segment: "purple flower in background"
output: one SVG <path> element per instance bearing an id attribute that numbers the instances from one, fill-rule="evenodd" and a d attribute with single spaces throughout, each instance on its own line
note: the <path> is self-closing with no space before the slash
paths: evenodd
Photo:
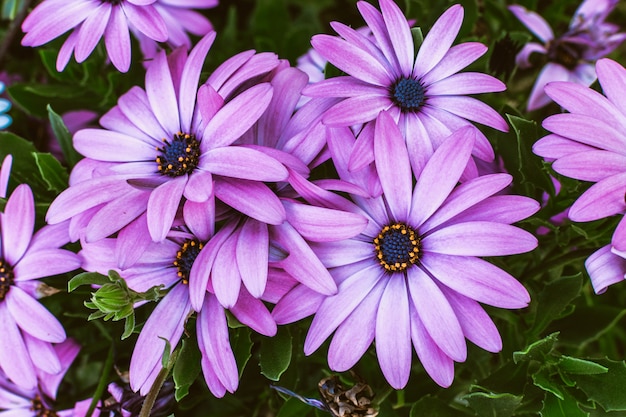
<path id="1" fill-rule="evenodd" d="M 579 222 L 591 221 L 626 213 L 626 202 L 624 198 L 626 187 L 626 133 L 626 107 L 622 99 L 626 93 L 626 69 L 614 61 L 607 58 L 597 60 L 596 69 L 599 81 L 605 96 L 590 88 L 570 82 L 554 82 L 547 85 L 545 91 L 550 98 L 569 112 L 550 116 L 543 121 L 543 127 L 552 133 L 534 143 L 533 152 L 549 160 L 554 160 L 552 167 L 559 174 L 576 179 L 595 183 L 578 198 L 569 210 L 568 216 L 571 220 Z M 626 221 L 622 217 L 613 235 L 611 245 L 617 252 L 626 252 Z M 606 286 L 598 286 L 602 291 Z"/>
<path id="2" fill-rule="evenodd" d="M 626 39 L 626 33 L 618 33 L 619 27 L 604 21 L 608 15 L 618 4 L 618 0 L 585 0 L 578 8 L 570 23 L 569 30 L 563 35 L 556 37 L 549 24 L 540 15 L 521 6 L 515 5 L 509 6 L 509 10 L 532 32 L 541 40 L 543 44 L 533 42 L 526 44 L 516 57 L 518 66 L 525 68 L 531 67 L 530 57 L 534 53 L 546 55 L 548 62 L 539 74 L 529 97 L 527 108 L 530 112 L 551 103 L 550 97 L 543 92 L 546 84 L 552 81 L 568 81 L 587 86 L 591 85 L 596 79 L 596 73 L 594 69 L 594 62 L 610 53 Z"/>
<path id="3" fill-rule="evenodd" d="M 397 5 L 392 0 L 380 0 L 381 12 L 367 2 L 361 1 L 356 4 L 374 38 L 368 37 L 338 22 L 333 22 L 332 27 L 341 36 L 317 35 L 312 38 L 312 45 L 319 54 L 348 75 L 320 81 L 306 88 L 302 94 L 314 97 L 337 97 L 345 99 L 329 109 L 322 121 L 330 126 L 350 126 L 375 120 L 380 111 L 387 110 L 400 127 L 408 148 L 412 167 L 417 176 L 433 152 L 453 131 L 476 122 L 504 131 L 509 130 L 506 122 L 495 110 L 478 100 L 466 95 L 502 91 L 506 86 L 494 77 L 476 72 L 458 73 L 485 53 L 488 49 L 480 43 L 470 42 L 451 46 L 462 25 L 464 10 L 459 4 L 451 7 L 434 23 L 415 56 L 413 39 L 408 22 Z M 478 133 L 473 153 L 477 158 L 490 161 L 494 158 L 493 149 L 484 135 Z M 371 148 L 371 141 L 366 146 Z"/>
<path id="4" fill-rule="evenodd" d="M 74 417 L 78 415 L 73 409 L 61 410 L 55 410 L 54 403 L 60 383 L 67 371 L 79 352 L 80 348 L 73 340 L 69 339 L 64 342 L 54 346 L 54 354 L 58 357 L 59 371 L 53 374 L 42 372 L 37 373 L 38 386 L 26 389 L 13 383 L 0 371 L 0 416 L 30 417 L 54 416 L 61 417 Z"/>
<path id="5" fill-rule="evenodd" d="M 378 361 L 387 380 L 394 388 L 401 389 L 407 384 L 411 367 L 411 342 L 426 370 L 439 385 L 446 387 L 451 384 L 454 376 L 453 362 L 466 360 L 465 338 L 493 353 L 501 349 L 501 339 L 495 326 L 479 303 L 505 308 L 521 308 L 527 306 L 530 298 L 525 288 L 508 273 L 479 258 L 483 256 L 502 256 L 530 251 L 537 246 L 537 239 L 526 231 L 510 225 L 535 213 L 539 207 L 538 203 L 526 197 L 511 195 L 494 196 L 512 181 L 509 174 L 495 174 L 478 177 L 456 186 L 474 146 L 475 128 L 469 127 L 459 130 L 441 144 L 425 166 L 413 187 L 409 157 L 400 132 L 390 115 L 383 111 L 377 119 L 374 142 L 377 176 L 369 176 L 369 181 L 379 181 L 383 191 L 380 197 L 368 198 L 352 195 L 356 211 L 370 219 L 365 231 L 354 238 L 338 242 L 319 242 L 312 247 L 338 283 L 338 293 L 330 297 L 320 295 L 297 285 L 279 301 L 272 313 L 279 324 L 292 322 L 316 313 L 303 346 L 305 354 L 310 355 L 334 332 L 328 355 L 330 369 L 344 372 L 357 362 L 375 339 Z M 360 171 L 351 173 L 347 167 L 354 140 L 348 129 L 339 129 L 328 137 L 331 151 L 341 179 L 359 181 Z"/>
<path id="6" fill-rule="evenodd" d="M 274 54 L 257 54 L 251 50 L 237 55 L 227 61 L 210 76 L 208 81 L 198 89 L 198 83 L 204 60 L 215 38 L 214 31 L 203 38 L 188 55 L 180 48 L 167 58 L 164 52 L 160 53 L 146 72 L 146 91 L 136 86 L 119 98 L 118 104 L 100 119 L 100 123 L 106 129 L 83 129 L 74 134 L 74 147 L 89 159 L 102 165 L 92 179 L 74 185 L 60 195 L 51 205 L 47 218 L 50 223 L 56 223 L 118 197 L 120 184 L 129 184 L 150 192 L 133 201 L 134 218 L 146 211 L 149 234 L 155 242 L 165 239 L 184 196 L 184 216 L 201 215 L 214 220 L 214 198 L 218 198 L 237 210 L 272 224 L 284 222 L 284 213 L 258 209 L 263 204 L 270 207 L 273 194 L 261 181 L 283 181 L 288 175 L 286 168 L 275 159 L 257 150 L 238 146 L 230 146 L 257 121 L 272 99 L 272 86 L 268 83 L 254 84 L 234 96 L 233 91 L 251 79 L 271 71 L 279 62 Z M 128 209 L 120 206 L 119 211 Z"/>
<path id="7" fill-rule="evenodd" d="M 51 343 L 63 342 L 66 337 L 65 331 L 57 319 L 43 306 L 36 300 L 38 283 L 36 279 L 72 271 L 80 266 L 80 259 L 75 253 L 58 248 L 69 241 L 67 222 L 54 226 L 46 226 L 33 235 L 35 220 L 35 205 L 32 192 L 28 185 L 22 184 L 15 189 L 7 201 L 4 212 L 0 216 L 1 245 L 0 258 L 0 345 L 0 368 L 15 384 L 27 389 L 33 389 L 37 385 L 36 372 L 39 369 L 49 373 L 57 373 L 62 369 Z"/>

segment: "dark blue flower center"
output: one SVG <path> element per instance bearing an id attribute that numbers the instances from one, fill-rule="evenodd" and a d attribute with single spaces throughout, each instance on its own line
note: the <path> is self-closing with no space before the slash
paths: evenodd
<path id="1" fill-rule="evenodd" d="M 5 296 L 9 292 L 11 287 L 14 283 L 14 276 L 13 271 L 11 267 L 4 259 L 0 258 L 0 301 L 4 300 Z"/>
<path id="2" fill-rule="evenodd" d="M 156 157 L 157 168 L 160 173 L 171 177 L 175 177 L 190 173 L 197 167 L 200 155 L 199 143 L 193 134 L 185 134 L 180 132 L 175 134 L 171 142 L 163 139 L 164 145 L 156 150 L 161 153 Z"/>
<path id="3" fill-rule="evenodd" d="M 422 84 L 417 80 L 410 78 L 401 78 L 390 88 L 391 97 L 394 103 L 401 108 L 402 111 L 407 112 L 415 112 L 421 108 L 425 100 L 425 90 Z"/>
<path id="4" fill-rule="evenodd" d="M 195 260 L 203 247 L 203 244 L 197 240 L 193 239 L 189 239 L 184 242 L 176 255 L 176 259 L 173 263 L 178 269 L 177 275 L 181 278 L 183 284 L 188 284 L 189 282 L 190 271 Z"/>
<path id="5" fill-rule="evenodd" d="M 57 413 L 46 406 L 39 395 L 36 395 L 34 399 L 31 402 L 31 409 L 36 417 L 58 417 Z"/>
<path id="6" fill-rule="evenodd" d="M 410 265 L 415 264 L 418 260 L 418 255 L 420 251 L 420 241 L 415 231 L 410 227 L 402 223 L 396 223 L 384 227 L 378 235 L 373 241 L 375 248 L 376 256 L 381 265 L 388 271 L 403 271 Z"/>

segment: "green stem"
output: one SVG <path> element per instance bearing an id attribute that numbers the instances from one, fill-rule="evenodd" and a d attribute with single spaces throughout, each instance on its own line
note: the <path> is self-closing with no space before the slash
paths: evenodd
<path id="1" fill-rule="evenodd" d="M 91 417 L 98 403 L 108 384 L 108 377 L 111 369 L 113 365 L 114 355 L 114 346 L 115 345 L 111 344 L 103 369 L 98 385 L 93 395 L 93 397 L 88 410 L 85 417 Z"/>
<path id="2" fill-rule="evenodd" d="M 175 363 L 180 350 L 176 348 L 170 357 L 166 368 L 162 368 L 145 398 L 142 407 L 141 411 L 138 417 L 150 417 L 152 409 L 158 397 L 160 391 Z"/>

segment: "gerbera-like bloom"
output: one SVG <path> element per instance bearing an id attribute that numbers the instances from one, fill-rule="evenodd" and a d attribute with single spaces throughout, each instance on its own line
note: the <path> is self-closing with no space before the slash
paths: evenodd
<path id="1" fill-rule="evenodd" d="M 509 6 L 509 10 L 544 44 L 534 42 L 526 44 L 516 57 L 517 64 L 522 68 L 528 68 L 532 66 L 530 58 L 533 53 L 544 54 L 548 61 L 539 74 L 529 97 L 527 108 L 530 112 L 551 103 L 550 97 L 543 92 L 546 84 L 552 81 L 568 81 L 587 86 L 591 85 L 597 78 L 594 68 L 594 62 L 610 53 L 626 39 L 626 33 L 618 33 L 619 27 L 604 21 L 618 3 L 618 0 L 585 0 L 578 8 L 570 23 L 569 30 L 563 35 L 556 37 L 549 24 L 538 14 L 518 5 Z"/>
<path id="2" fill-rule="evenodd" d="M 335 97 L 346 98 L 326 112 L 323 122 L 331 126 L 351 126 L 375 120 L 380 111 L 387 110 L 400 127 L 409 150 L 412 167 L 417 176 L 435 148 L 455 130 L 476 122 L 504 131 L 509 130 L 506 122 L 495 110 L 482 102 L 466 95 L 501 91 L 505 90 L 505 85 L 495 78 L 486 74 L 472 72 L 458 73 L 485 53 L 488 49 L 480 43 L 468 42 L 451 47 L 462 25 L 464 11 L 461 5 L 451 6 L 435 23 L 423 41 L 416 56 L 409 23 L 393 0 L 380 0 L 381 12 L 367 2 L 361 1 L 356 4 L 372 34 L 374 39 L 335 21 L 331 25 L 340 36 L 318 35 L 313 37 L 311 43 L 319 54 L 348 75 L 324 80 L 307 87 L 302 93 L 314 97 Z M 485 136 L 478 132 L 473 155 L 489 162 L 494 158 L 494 151 Z M 369 141 L 363 145 L 371 151 L 372 143 Z M 355 148 L 356 153 L 364 155 L 363 148 Z"/>
<path id="3" fill-rule="evenodd" d="M 54 226 L 46 226 L 33 235 L 35 220 L 35 209 L 32 191 L 25 183 L 15 189 L 7 201 L 4 212 L 0 216 L 1 245 L 0 258 L 0 349 L 0 368 L 15 384 L 27 389 L 33 389 L 37 385 L 36 370 L 40 369 L 50 373 L 58 373 L 61 368 L 51 343 L 59 343 L 64 341 L 66 337 L 64 329 L 57 319 L 43 306 L 36 300 L 38 283 L 36 279 L 72 271 L 80 266 L 80 259 L 76 254 L 59 248 L 69 241 L 66 223 Z"/>
<path id="4" fill-rule="evenodd" d="M 400 389 L 407 384 L 411 367 L 411 342 L 426 370 L 437 383 L 445 387 L 451 385 L 454 375 L 453 362 L 466 360 L 466 338 L 488 351 L 495 352 L 501 350 L 501 339 L 495 326 L 479 303 L 505 308 L 521 308 L 528 305 L 529 295 L 523 286 L 509 274 L 479 257 L 508 255 L 530 251 L 537 246 L 537 239 L 526 231 L 510 225 L 535 213 L 540 206 L 533 199 L 514 195 L 493 195 L 509 184 L 512 178 L 507 174 L 495 174 L 478 177 L 456 186 L 474 147 L 475 128 L 462 128 L 443 142 L 428 161 L 413 188 L 409 157 L 400 132 L 390 115 L 383 111 L 376 120 L 375 143 L 375 162 L 377 175 L 367 180 L 379 180 L 384 194 L 375 198 L 351 197 L 356 204 L 354 210 L 369 218 L 367 229 L 357 237 L 339 242 L 318 243 L 312 247 L 338 282 L 338 294 L 327 298 L 298 285 L 278 302 L 272 313 L 278 324 L 288 323 L 316 313 L 303 346 L 305 354 L 311 354 L 334 332 L 328 354 L 329 368 L 338 371 L 347 370 L 357 362 L 375 339 L 377 357 L 383 373 L 392 387 Z M 354 140 L 349 129 L 342 129 L 329 136 L 331 152 L 341 178 L 359 181 L 360 172 L 350 173 L 347 162 Z"/>
<path id="5" fill-rule="evenodd" d="M 174 44 L 181 44 L 182 37 L 186 37 L 185 30 L 198 34 L 205 34 L 204 29 L 208 30 L 206 20 L 198 18 L 198 14 L 188 9 L 195 7 L 205 8 L 215 6 L 216 0 L 195 1 L 141 0 L 76 0 L 69 2 L 65 0 L 45 0 L 34 9 L 23 22 L 22 29 L 26 34 L 22 41 L 22 45 L 35 47 L 45 44 L 71 30 L 59 53 L 57 60 L 57 71 L 63 71 L 73 53 L 78 63 L 83 62 L 92 52 L 103 36 L 108 55 L 115 67 L 124 73 L 129 70 L 131 58 L 131 43 L 129 29 L 140 33 L 154 43 L 170 41 Z M 173 22 L 177 17 L 182 19 L 177 22 Z"/>
<path id="6" fill-rule="evenodd" d="M 12 117 L 6 113 L 11 109 L 12 106 L 10 101 L 4 98 L 0 98 L 0 130 L 3 130 L 10 126 L 12 122 Z M 5 88 L 5 84 L 0 81 L 0 94 L 4 93 Z"/>
<path id="7" fill-rule="evenodd" d="M 547 85 L 545 91 L 550 98 L 569 112 L 548 117 L 543 122 L 543 127 L 552 133 L 537 141 L 533 148 L 533 152 L 549 160 L 553 160 L 553 169 L 562 175 L 576 179 L 595 183 L 578 198 L 569 210 L 568 216 L 572 221 L 583 222 L 597 220 L 618 214 L 622 215 L 626 213 L 626 204 L 624 197 L 626 190 L 626 134 L 626 107 L 623 102 L 623 96 L 626 92 L 626 69 L 615 61 L 605 58 L 597 61 L 596 66 L 599 81 L 605 96 L 590 88 L 570 82 L 554 82 Z M 626 221 L 622 217 L 612 237 L 611 249 L 621 253 L 626 252 Z M 593 286 L 598 291 L 602 291 L 605 286 Z"/>
<path id="8" fill-rule="evenodd" d="M 277 197 L 261 181 L 283 181 L 289 176 L 286 168 L 275 159 L 257 150 L 238 146 L 230 146 L 257 121 L 270 102 L 273 92 L 270 83 L 253 83 L 251 79 L 271 71 L 279 62 L 274 54 L 255 54 L 253 50 L 241 53 L 228 60 L 210 76 L 208 81 L 198 89 L 198 83 L 204 60 L 215 38 L 215 32 L 211 32 L 198 43 L 188 56 L 182 47 L 167 58 L 162 50 L 146 72 L 146 91 L 136 86 L 119 98 L 118 104 L 101 118 L 100 123 L 106 129 L 83 129 L 74 134 L 74 147 L 90 160 L 102 165 L 93 178 L 71 186 L 52 203 L 46 219 L 55 224 L 118 197 L 119 183 L 129 183 L 151 191 L 133 202 L 134 218 L 146 211 L 149 232 L 153 240 L 161 242 L 169 231 L 184 196 L 184 216 L 199 215 L 214 219 L 214 201 L 216 197 L 237 210 L 268 223 L 279 224 L 284 221 L 284 213 L 271 209 L 280 205 Z M 253 85 L 237 94 L 233 91 L 248 81 Z M 128 212 L 128 207 L 121 202 L 118 210 Z"/>
<path id="9" fill-rule="evenodd" d="M 77 416 L 74 409 L 56 410 L 54 404 L 59 386 L 65 374 L 81 349 L 73 340 L 69 339 L 64 342 L 54 346 L 54 353 L 57 357 L 60 364 L 58 373 L 52 374 L 39 371 L 37 374 L 38 386 L 26 389 L 13 383 L 0 371 L 0 415 L 20 417 L 40 417 L 44 416 L 71 417 Z"/>
<path id="10" fill-rule="evenodd" d="M 92 243 L 84 243 L 81 254 L 84 259 L 83 269 L 105 273 L 111 269 L 117 269 L 134 291 L 143 292 L 154 286 L 162 285 L 170 291 L 161 299 L 143 327 L 132 355 L 129 372 L 131 388 L 143 395 L 147 394 L 161 368 L 161 360 L 165 345 L 164 340 L 168 340 L 173 348 L 178 344 L 184 331 L 186 322 L 193 310 L 189 298 L 190 283 L 193 279 L 191 271 L 200 253 L 222 246 L 224 239 L 218 235 L 211 237 L 205 219 L 197 218 L 197 224 L 190 227 L 197 231 L 203 231 L 199 237 L 183 229 L 172 230 L 166 239 L 158 243 L 152 242 L 143 254 L 140 262 L 120 272 L 115 261 L 116 239 L 105 239 Z M 209 291 L 205 290 L 201 307 L 197 313 L 196 332 L 199 347 L 202 354 L 201 364 L 205 380 L 211 391 L 216 397 L 222 397 L 226 391 L 233 393 L 237 388 L 239 379 L 236 362 L 229 342 L 226 312 L 215 296 L 210 285 Z M 266 336 L 272 336 L 277 332 L 276 324 L 262 301 L 253 297 L 242 286 L 237 303 L 228 309 L 239 321 Z"/>

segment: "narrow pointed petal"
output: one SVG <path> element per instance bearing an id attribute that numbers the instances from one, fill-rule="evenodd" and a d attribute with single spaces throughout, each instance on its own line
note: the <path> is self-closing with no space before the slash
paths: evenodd
<path id="1" fill-rule="evenodd" d="M 215 232 L 215 199 L 212 197 L 206 201 L 201 203 L 197 203 L 192 201 L 185 201 L 183 208 L 183 216 L 185 223 L 189 228 L 193 235 L 202 241 L 207 241 Z"/>
<path id="2" fill-rule="evenodd" d="M 624 153 L 623 145 L 626 140 L 626 135 L 621 131 L 619 126 L 612 126 L 598 120 L 595 116 L 591 116 L 579 114 L 559 114 L 546 118 L 542 124 L 542 126 L 553 133 L 581 143 L 599 148 L 621 154 Z"/>
<path id="3" fill-rule="evenodd" d="M 109 23 L 105 31 L 104 36 L 107 53 L 113 64 L 120 72 L 126 72 L 130 69 L 131 55 L 131 43 L 128 25 L 124 13 L 120 7 L 113 7 Z"/>
<path id="4" fill-rule="evenodd" d="M 251 219 L 247 219 L 241 228 L 236 247 L 236 253 L 237 265 L 246 288 L 254 298 L 260 298 L 265 290 L 268 276 L 269 240 L 269 234 L 267 224 Z"/>
<path id="5" fill-rule="evenodd" d="M 488 48 L 480 42 L 465 42 L 451 47 L 437 65 L 422 78 L 423 85 L 429 85 L 446 78 L 454 74 L 463 69 L 475 61 L 487 52 Z"/>
<path id="6" fill-rule="evenodd" d="M 487 104 L 472 97 L 464 96 L 435 96 L 429 98 L 429 104 L 447 111 L 462 118 L 485 125 L 504 132 L 508 132 L 508 126 L 506 122 L 499 113 Z"/>
<path id="7" fill-rule="evenodd" d="M 155 116 L 165 131 L 171 135 L 173 135 L 180 131 L 180 124 L 178 106 L 176 94 L 165 52 L 160 52 L 151 63 L 146 72 L 145 83 L 146 92 L 150 106 Z M 195 95 L 192 97 L 185 97 L 185 100 L 195 100 Z M 181 132 L 185 134 L 191 132 Z"/>
<path id="8" fill-rule="evenodd" d="M 626 106 L 624 106 L 623 99 L 626 94 L 626 70 L 619 63 L 607 58 L 597 60 L 596 69 L 603 92 L 610 101 L 626 116 Z"/>
<path id="9" fill-rule="evenodd" d="M 498 307 L 511 309 L 527 307 L 530 301 L 530 297 L 526 289 L 514 277 L 490 263 L 479 258 L 446 255 L 430 253 L 424 255 L 421 259 L 422 264 L 435 278 L 448 287 L 463 295 L 479 302 Z"/>
<path id="10" fill-rule="evenodd" d="M 234 306 L 230 310 L 237 319 L 242 323 L 263 335 L 270 337 L 276 335 L 277 329 L 276 323 L 274 319 L 263 302 L 263 301 L 253 297 L 246 291 L 243 288 L 239 296 L 239 302 Z"/>
<path id="11" fill-rule="evenodd" d="M 351 238 L 363 231 L 367 224 L 367 219 L 359 214 L 307 205 L 289 201 L 283 199 L 283 204 L 286 210 L 287 217 L 287 221 L 306 239 L 313 242 L 323 242 L 336 241 Z"/>
<path id="12" fill-rule="evenodd" d="M 462 6 L 457 4 L 449 8 L 439 17 L 426 36 L 417 54 L 413 71 L 413 77 L 419 78 L 431 70 L 434 66 L 438 64 L 445 54 L 450 48 L 460 29 L 463 19 L 464 12 Z"/>
<path id="13" fill-rule="evenodd" d="M 35 216 L 34 198 L 31 190 L 29 186 L 25 184 L 21 184 L 13 191 L 6 204 L 2 219 L 2 225 L 3 259 L 14 267 L 24 255 L 33 235 Z"/>
<path id="14" fill-rule="evenodd" d="M 529 111 L 533 111 L 542 107 L 543 107 L 551 102 L 550 97 L 545 92 L 545 88 L 549 83 L 569 80 L 570 72 L 564 67 L 556 63 L 548 62 L 543 68 L 538 75 L 528 100 L 527 109 Z"/>
<path id="15" fill-rule="evenodd" d="M 187 182 L 189 176 L 185 175 L 178 177 L 164 183 L 152 191 L 148 200 L 147 213 L 148 228 L 150 232 L 150 235 L 155 242 L 159 242 L 164 240 L 171 227 Z"/>
<path id="16" fill-rule="evenodd" d="M 223 243 L 215 258 L 211 274 L 211 282 L 217 298 L 221 305 L 225 308 L 230 308 L 235 305 L 239 296 L 242 279 L 238 267 L 236 267 L 236 247 L 239 234 L 238 229 Z"/>
<path id="17" fill-rule="evenodd" d="M 409 309 L 409 302 L 405 280 L 391 278 L 388 282 L 381 299 L 376 320 L 376 350 L 379 363 L 382 371 L 390 385 L 396 389 L 401 389 L 405 387 L 409 378 L 411 367 L 411 343 Z"/>
<path id="18" fill-rule="evenodd" d="M 272 316 L 278 325 L 293 323 L 314 314 L 326 297 L 326 296 L 312 290 L 308 287 L 304 285 L 297 285 L 279 300 L 272 311 Z M 373 329 L 372 331 L 372 340 L 373 338 Z"/>
<path id="19" fill-rule="evenodd" d="M 236 178 L 258 181 L 283 181 L 287 179 L 288 175 L 287 169 L 278 161 L 262 152 L 251 148 L 239 146 L 231 146 L 212 149 L 202 155 L 200 166 L 203 170 L 209 171 L 214 174 Z"/>
<path id="20" fill-rule="evenodd" d="M 422 239 L 422 249 L 425 251 L 458 256 L 501 256 L 527 252 L 536 248 L 538 243 L 536 238 L 528 232 L 514 226 L 486 221 L 475 221 L 455 224 L 436 231 Z"/>
<path id="21" fill-rule="evenodd" d="M 326 298 L 318 310 L 309 329 L 304 345 L 304 351 L 305 355 L 309 355 L 315 351 L 330 335 L 354 310 L 369 294 L 372 289 L 384 276 L 378 264 L 372 264 L 371 266 L 362 269 L 344 281 L 340 286 L 339 291 L 336 295 Z"/>
<path id="22" fill-rule="evenodd" d="M 554 38 L 554 34 L 549 24 L 540 15 L 521 6 L 517 5 L 512 5 L 507 8 L 521 21 L 521 22 L 543 42 L 546 43 Z"/>
<path id="23" fill-rule="evenodd" d="M 81 258 L 71 251 L 59 249 L 43 249 L 35 251 L 29 251 L 13 269 L 16 282 L 21 282 L 33 279 L 42 278 L 76 270 L 81 266 Z"/>
<path id="24" fill-rule="evenodd" d="M 211 172 L 200 170 L 196 170 L 189 175 L 189 179 L 185 188 L 184 195 L 187 200 L 197 203 L 203 203 L 208 201 L 213 195 L 213 178 Z"/>
<path id="25" fill-rule="evenodd" d="M 506 89 L 506 85 L 496 78 L 486 74 L 480 73 L 466 72 L 453 75 L 433 84 L 428 87 L 428 95 L 455 95 L 476 94 L 492 92 L 500 92 Z"/>
<path id="26" fill-rule="evenodd" d="M 473 127 L 467 127 L 454 133 L 437 149 L 420 174 L 413 192 L 409 221 L 414 227 L 418 227 L 434 213 L 448 196 L 457 183 L 470 156 L 474 141 Z"/>
<path id="27" fill-rule="evenodd" d="M 6 299 L 6 303 L 8 310 L 14 318 L 18 326 L 24 331 L 41 340 L 54 343 L 58 343 L 63 342 L 66 338 L 65 331 L 55 316 L 51 313 L 41 304 L 17 286 L 13 286 L 7 295 Z"/>
<path id="28" fill-rule="evenodd" d="M 382 15 L 388 30 L 388 34 L 400 67 L 403 77 L 409 77 L 413 68 L 414 54 L 414 45 L 412 36 L 408 22 L 406 18 L 398 6 L 392 0 L 381 0 L 380 4 Z"/>
<path id="29" fill-rule="evenodd" d="M 593 185 L 576 200 L 570 209 L 568 215 L 571 220 L 582 222 L 595 220 L 611 216 L 615 214 L 622 213 L 626 210 L 626 202 L 624 199 L 624 185 L 626 182 L 626 173 L 621 173 L 607 178 Z"/>
<path id="30" fill-rule="evenodd" d="M 334 370 L 340 372 L 346 371 L 353 367 L 365 353 L 372 343 L 376 334 L 376 324 L 380 301 L 386 286 L 386 282 L 380 280 L 378 283 L 338 328 L 335 332 L 329 347 L 328 358 L 329 367 Z"/>
<path id="31" fill-rule="evenodd" d="M 386 96 L 377 96 L 362 96 L 345 99 L 328 110 L 323 117 L 323 123 L 330 126 L 335 127 L 349 126 L 370 121 L 375 119 L 381 111 L 390 108 L 393 104 L 390 98 Z"/>
<path id="32" fill-rule="evenodd" d="M 122 7 L 129 20 L 137 30 L 152 39 L 158 42 L 165 42 L 168 38 L 168 31 L 163 19 L 155 7 L 151 5 L 143 6 L 136 6 L 128 2 L 120 4 Z"/>
<path id="33" fill-rule="evenodd" d="M 104 33 L 106 27 L 108 23 L 111 12 L 112 6 L 106 3 L 101 3 L 98 10 L 94 11 L 89 17 L 82 22 L 78 31 L 78 37 L 75 52 L 76 61 L 80 63 L 84 61 L 93 51 Z"/>
<path id="34" fill-rule="evenodd" d="M 596 294 L 601 294 L 605 292 L 610 285 L 624 281 L 626 268 L 626 259 L 611 252 L 611 245 L 607 245 L 598 250 L 588 257 L 585 262 L 585 266 L 590 277 L 592 285 Z"/>
<path id="35" fill-rule="evenodd" d="M 626 165 L 626 155 L 607 151 L 595 150 L 564 156 L 555 161 L 552 166 L 554 170 L 562 175 L 584 181 L 598 182 L 610 176 L 624 172 L 624 168 Z"/>
<path id="36" fill-rule="evenodd" d="M 411 336 L 416 353 L 426 371 L 437 384 L 445 388 L 451 385 L 454 378 L 454 361 L 442 351 L 429 334 L 416 311 L 414 306 L 410 305 L 411 317 Z"/>
<path id="37" fill-rule="evenodd" d="M 381 112 L 376 120 L 374 139 L 374 151 L 376 168 L 380 179 L 386 201 L 395 220 L 406 223 L 408 217 L 411 203 L 412 183 L 412 175 L 408 151 L 398 126 L 387 112 Z"/>
<path id="38" fill-rule="evenodd" d="M 99 161 L 120 162 L 145 161 L 154 159 L 157 151 L 149 144 L 139 139 L 120 133 L 112 131 L 100 129 L 82 129 L 75 134 L 73 139 L 76 150 L 85 156 Z"/>
<path id="39" fill-rule="evenodd" d="M 0 334 L 3 334 L 0 338 L 0 367 L 9 378 L 19 386 L 28 389 L 36 388 L 37 382 L 35 371 L 31 360 L 17 325 L 8 309 L 7 303 L 0 303 Z"/>
<path id="40" fill-rule="evenodd" d="M 460 362 L 465 361 L 467 355 L 464 335 L 456 316 L 446 297 L 432 279 L 418 267 L 408 268 L 408 285 L 413 305 L 429 335 L 441 350 L 452 359 Z"/>
<path id="41" fill-rule="evenodd" d="M 57 374 L 62 370 L 60 361 L 51 343 L 44 341 L 25 332 L 22 332 L 23 338 L 34 366 L 40 371 L 42 371 L 48 374 Z"/>
<path id="42" fill-rule="evenodd" d="M 220 177 L 216 180 L 214 188 L 216 197 L 237 210 L 260 221 L 270 224 L 277 225 L 281 224 L 285 221 L 286 217 L 285 209 L 278 198 L 265 184 L 254 181 L 224 177 Z"/>

